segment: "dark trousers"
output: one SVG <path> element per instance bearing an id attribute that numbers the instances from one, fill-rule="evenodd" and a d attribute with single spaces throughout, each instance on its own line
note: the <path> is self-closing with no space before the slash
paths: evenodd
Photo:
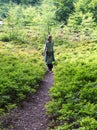
<path id="1" fill-rule="evenodd" d="M 49 70 L 52 71 L 53 65 L 54 64 L 47 64 Z"/>

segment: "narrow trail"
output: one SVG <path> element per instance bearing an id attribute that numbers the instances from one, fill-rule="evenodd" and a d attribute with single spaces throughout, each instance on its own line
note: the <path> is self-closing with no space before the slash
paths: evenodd
<path id="1" fill-rule="evenodd" d="M 44 79 L 41 84 L 39 89 L 38 89 L 37 93 L 34 94 L 30 99 L 30 101 L 26 102 L 23 108 L 21 108 L 15 111 L 15 115 L 13 114 L 14 117 L 13 118 L 10 124 L 14 125 L 12 126 L 14 127 L 10 130 L 47 130 L 48 118 L 46 115 L 45 108 L 45 104 L 49 101 L 50 97 L 49 98 L 48 92 L 50 88 L 51 87 L 52 87 L 54 83 L 53 78 L 53 73 L 49 73 L 49 72 L 45 75 Z"/>

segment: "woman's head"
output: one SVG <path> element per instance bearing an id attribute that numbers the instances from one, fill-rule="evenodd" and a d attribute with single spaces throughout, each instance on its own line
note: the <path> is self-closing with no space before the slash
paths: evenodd
<path id="1" fill-rule="evenodd" d="M 52 35 L 48 35 L 48 36 L 47 40 L 50 41 L 52 41 Z"/>

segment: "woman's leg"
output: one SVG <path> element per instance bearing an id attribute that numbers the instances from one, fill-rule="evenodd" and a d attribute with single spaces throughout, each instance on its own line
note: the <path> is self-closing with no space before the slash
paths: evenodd
<path id="1" fill-rule="evenodd" d="M 49 70 L 52 71 L 53 66 L 52 62 L 51 64 L 47 64 Z"/>

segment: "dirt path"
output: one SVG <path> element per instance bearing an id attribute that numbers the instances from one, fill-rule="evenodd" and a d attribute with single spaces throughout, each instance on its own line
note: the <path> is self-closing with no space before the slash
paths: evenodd
<path id="1" fill-rule="evenodd" d="M 48 103 L 49 99 L 48 92 L 51 86 L 53 86 L 53 74 L 48 72 L 45 76 L 44 79 L 41 84 L 39 89 L 38 89 L 37 93 L 36 93 L 31 97 L 30 101 L 25 103 L 24 107 L 15 111 L 15 115 L 13 114 L 14 117 L 13 118 L 11 122 L 9 123 L 11 124 L 15 127 L 10 130 L 47 130 L 48 118 L 46 115 L 45 110 L 45 105 L 47 101 Z"/>

